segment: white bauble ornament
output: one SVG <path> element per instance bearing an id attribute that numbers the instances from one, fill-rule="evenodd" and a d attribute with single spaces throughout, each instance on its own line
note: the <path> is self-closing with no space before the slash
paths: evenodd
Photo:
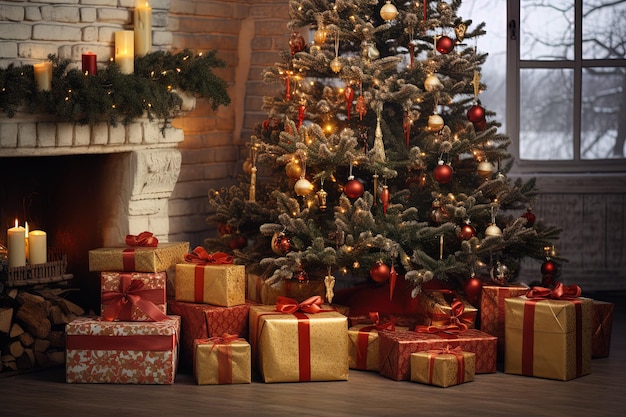
<path id="1" fill-rule="evenodd" d="M 429 92 L 433 91 L 442 87 L 442 84 L 440 80 L 436 75 L 432 74 L 431 74 L 426 77 L 426 78 L 424 82 L 424 87 L 427 92 Z"/>
<path id="2" fill-rule="evenodd" d="M 493 174 L 494 168 L 493 164 L 492 164 L 488 161 L 481 161 L 477 166 L 477 172 L 480 177 L 485 178 L 489 178 Z"/>
<path id="3" fill-rule="evenodd" d="M 294 188 L 295 193 L 299 196 L 305 196 L 311 193 L 314 189 L 314 187 L 312 183 L 305 178 L 301 178 L 295 183 Z"/>
<path id="4" fill-rule="evenodd" d="M 428 121 L 428 128 L 432 131 L 438 132 L 439 131 L 444 127 L 444 121 L 442 117 L 437 114 L 434 114 L 429 116 Z"/>
<path id="5" fill-rule="evenodd" d="M 502 236 L 503 232 L 502 231 L 497 225 L 493 224 L 492 224 L 486 228 L 485 232 L 485 236 L 488 237 L 498 236 Z"/>

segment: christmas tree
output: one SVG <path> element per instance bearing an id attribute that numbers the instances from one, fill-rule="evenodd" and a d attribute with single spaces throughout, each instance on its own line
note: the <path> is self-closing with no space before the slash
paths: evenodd
<path id="1" fill-rule="evenodd" d="M 290 0 L 289 49 L 281 52 L 280 61 L 263 73 L 266 81 L 277 85 L 278 95 L 263 100 L 268 116 L 249 140 L 250 157 L 245 163 L 240 185 L 208 193 L 216 211 L 208 220 L 219 224 L 220 237 L 206 239 L 207 249 L 233 252 L 236 260 L 270 280 L 325 280 L 330 297 L 333 289 L 367 283 L 389 283 L 392 293 L 398 276 L 403 276 L 415 297 L 428 281 L 435 280 L 472 299 L 485 282 L 514 280 L 523 258 L 529 257 L 544 261 L 547 276 L 553 278 L 556 268 L 553 250 L 559 231 L 536 220 L 531 208 L 537 193 L 534 180 L 525 182 L 506 177 L 514 161 L 506 150 L 511 141 L 500 131 L 495 114 L 481 105 L 480 94 L 486 87 L 481 78 L 481 66 L 488 57 L 477 46 L 485 27 L 456 15 L 462 1 L 397 2 L 373 0 Z"/>

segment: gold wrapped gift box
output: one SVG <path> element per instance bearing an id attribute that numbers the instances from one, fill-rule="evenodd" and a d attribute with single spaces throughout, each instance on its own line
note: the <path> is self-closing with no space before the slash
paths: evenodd
<path id="1" fill-rule="evenodd" d="M 374 324 L 359 324 L 353 326 L 348 329 L 349 347 L 349 368 L 362 370 L 379 371 L 379 339 L 378 341 L 379 329 Z M 408 327 L 394 327 L 385 329 L 381 327 L 381 331 L 407 331 Z"/>
<path id="2" fill-rule="evenodd" d="M 465 352 L 461 351 L 456 354 L 448 353 L 443 349 L 440 351 L 432 351 L 420 352 L 411 354 L 410 361 L 410 365 L 411 381 L 443 387 L 448 387 L 462 383 L 474 381 L 475 375 L 475 354 L 470 352 Z"/>
<path id="3" fill-rule="evenodd" d="M 88 254 L 89 264 L 89 271 L 96 271 L 157 272 L 162 272 L 174 267 L 176 264 L 184 262 L 184 257 L 189 251 L 189 242 L 172 242 L 170 243 L 159 243 L 157 247 L 132 247 L 126 246 L 101 248 L 90 250 Z"/>
<path id="4" fill-rule="evenodd" d="M 244 338 L 239 338 L 232 340 L 224 340 L 221 338 L 212 338 L 210 339 L 196 339 L 194 342 L 194 351 L 193 366 L 194 376 L 198 385 L 237 384 L 242 384 L 251 383 L 251 352 L 249 343 Z"/>
<path id="5" fill-rule="evenodd" d="M 175 301 L 202 303 L 227 307 L 245 304 L 245 266 L 241 265 L 223 264 L 225 265 L 195 264 L 176 264 L 175 295 Z"/>
<path id="6" fill-rule="evenodd" d="M 429 291 L 419 295 L 419 304 L 426 317 L 424 325 L 445 326 L 451 324 L 457 324 L 456 319 L 470 328 L 474 328 L 478 310 L 465 300 L 460 299 L 440 291 Z"/>

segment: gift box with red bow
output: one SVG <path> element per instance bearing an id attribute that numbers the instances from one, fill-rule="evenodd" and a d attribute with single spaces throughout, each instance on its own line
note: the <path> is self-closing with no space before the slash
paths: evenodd
<path id="1" fill-rule="evenodd" d="M 459 346 L 464 351 L 475 353 L 475 373 L 496 373 L 497 347 L 497 338 L 493 336 L 475 329 L 462 330 L 459 326 L 449 326 L 440 328 L 432 326 L 419 326 L 413 331 L 379 332 L 380 374 L 394 380 L 410 380 L 410 354 L 435 349 L 442 349 L 448 346 L 455 348 Z"/>
<path id="2" fill-rule="evenodd" d="M 251 352 L 249 343 L 244 339 L 234 334 L 226 334 L 221 336 L 204 339 L 196 339 L 194 342 L 194 351 L 193 366 L 194 376 L 198 385 L 235 384 L 242 384 L 251 383 Z"/>
<path id="3" fill-rule="evenodd" d="M 66 325 L 66 382 L 71 383 L 155 384 L 173 384 L 177 368 L 178 350 L 178 340 L 180 325 L 180 318 L 176 316 L 168 316 L 166 320 L 151 322 L 125 322 L 107 321 L 102 318 L 80 317 Z"/>
<path id="4" fill-rule="evenodd" d="M 499 358 L 503 358 L 504 352 L 504 342 L 505 338 L 504 327 L 504 321 L 505 311 L 504 300 L 508 298 L 517 297 L 525 294 L 528 290 L 528 286 L 519 284 L 517 285 L 504 286 L 494 285 L 486 285 L 482 287 L 480 302 L 480 330 L 494 336 L 498 337 L 498 354 Z"/>
<path id="5" fill-rule="evenodd" d="M 166 319 L 167 308 L 166 293 L 166 284 L 167 276 L 165 272 L 149 273 L 134 272 L 130 273 L 122 272 L 101 272 L 101 314 L 104 319 L 111 321 L 160 321 Z"/>
<path id="6" fill-rule="evenodd" d="M 98 272 L 105 271 L 146 272 L 162 272 L 175 267 L 176 264 L 184 262 L 184 257 L 189 251 L 189 242 L 179 242 L 161 243 L 149 232 L 144 232 L 138 235 L 126 235 L 126 245 L 121 246 L 101 248 L 90 250 L 88 254 L 89 270 Z"/>
<path id="7" fill-rule="evenodd" d="M 558 282 L 554 289 L 535 287 L 529 290 L 525 296 L 505 299 L 505 373 L 561 380 L 570 380 L 591 373 L 593 300 L 580 297 L 580 288 L 576 286 L 568 287 Z"/>
<path id="8" fill-rule="evenodd" d="M 245 266 L 232 264 L 232 256 L 224 253 L 209 254 L 203 247 L 196 247 L 192 253 L 185 255 L 186 263 L 176 264 L 175 300 L 180 301 L 200 303 L 229 307 L 245 303 Z"/>
<path id="9" fill-rule="evenodd" d="M 376 313 L 372 313 L 375 317 L 372 324 L 359 324 L 352 326 L 348 329 L 349 347 L 349 368 L 362 370 L 379 371 L 379 348 L 378 333 L 382 331 L 407 331 L 408 327 L 395 326 L 393 322 L 389 321 L 382 322 Z"/>
<path id="10" fill-rule="evenodd" d="M 410 381 L 443 387 L 447 387 L 473 381 L 475 377 L 475 354 L 470 352 L 464 352 L 459 347 L 451 348 L 449 346 L 443 349 L 436 349 L 423 352 L 419 352 L 411 354 L 410 359 Z"/>
<path id="11" fill-rule="evenodd" d="M 460 323 L 464 324 L 468 328 L 474 328 L 478 310 L 466 301 L 459 298 L 450 292 L 441 291 L 427 291 L 419 295 L 419 304 L 423 313 L 427 316 L 424 324 L 428 325 L 439 326 L 456 325 Z"/>
<path id="12" fill-rule="evenodd" d="M 265 383 L 278 382 L 335 381 L 348 379 L 348 352 L 347 317 L 322 304 L 322 297 L 312 297 L 300 303 L 293 299 L 279 296 L 275 306 L 261 305 L 250 307 L 250 340 L 253 357 L 253 363 Z"/>
<path id="13" fill-rule="evenodd" d="M 324 282 L 320 280 L 313 280 L 300 282 L 295 279 L 287 280 L 280 280 L 275 282 L 271 282 L 263 276 L 252 273 L 247 273 L 246 280 L 246 289 L 247 299 L 254 301 L 261 304 L 272 305 L 276 303 L 278 297 L 281 296 L 292 298 L 300 302 L 312 296 L 317 296 L 324 297 L 326 291 Z"/>

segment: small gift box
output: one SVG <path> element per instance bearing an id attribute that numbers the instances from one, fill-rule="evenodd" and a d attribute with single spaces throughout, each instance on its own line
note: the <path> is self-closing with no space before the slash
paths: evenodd
<path id="1" fill-rule="evenodd" d="M 494 336 L 498 337 L 498 353 L 499 357 L 503 357 L 504 351 L 504 321 L 505 311 L 504 300 L 508 298 L 517 297 L 525 294 L 528 290 L 528 286 L 519 284 L 521 285 L 500 286 L 496 285 L 486 285 L 482 287 L 480 303 L 480 330 Z"/>
<path id="2" fill-rule="evenodd" d="M 410 357 L 410 380 L 416 382 L 443 387 L 447 387 L 473 381 L 475 376 L 475 354 L 470 352 L 464 352 L 458 347 L 453 349 L 447 347 L 444 349 L 437 349 L 424 352 L 413 353 Z"/>
<path id="3" fill-rule="evenodd" d="M 570 380 L 591 373 L 593 301 L 589 299 L 579 297 L 581 288 L 574 286 L 568 287 L 558 282 L 553 290 L 536 286 L 528 291 L 526 296 L 505 299 L 506 314 L 505 319 L 505 373 L 563 380 Z"/>
<path id="4" fill-rule="evenodd" d="M 101 272 L 101 314 L 104 319 L 111 321 L 156 321 L 165 320 L 167 311 L 166 290 L 167 277 L 165 272 L 149 273 L 136 272 L 132 273 L 118 272 Z"/>
<path id="5" fill-rule="evenodd" d="M 189 242 L 158 243 L 151 233 L 145 232 L 139 235 L 127 235 L 126 240 L 126 246 L 101 248 L 90 250 L 88 254 L 89 264 L 89 271 L 95 271 L 156 272 L 162 272 L 175 267 L 176 264 L 184 262 L 184 257 L 189 251 Z"/>
<path id="6" fill-rule="evenodd" d="M 326 290 L 324 282 L 319 280 L 312 280 L 304 282 L 299 282 L 296 280 L 282 280 L 272 283 L 265 278 L 259 275 L 248 273 L 247 275 L 246 290 L 247 298 L 258 303 L 268 305 L 272 305 L 276 304 L 278 296 L 282 296 L 292 298 L 300 302 L 313 296 L 325 297 Z"/>
<path id="7" fill-rule="evenodd" d="M 614 308 L 614 304 L 608 302 L 593 300 L 592 347 L 592 358 L 599 358 L 608 357 L 610 353 L 611 336 Z"/>
<path id="8" fill-rule="evenodd" d="M 232 265 L 232 256 L 223 253 L 209 254 L 201 247 L 197 247 L 192 253 L 185 256 L 186 264 L 176 264 L 175 300 L 182 301 L 208 304 L 228 307 L 245 303 L 245 265 Z"/>
<path id="9" fill-rule="evenodd" d="M 225 334 L 219 337 L 214 337 L 207 339 L 196 339 L 194 342 L 194 355 L 193 362 L 194 376 L 198 385 L 219 384 L 242 384 L 251 383 L 251 352 L 249 343 L 245 339 L 240 338 L 236 335 Z"/>
<path id="10" fill-rule="evenodd" d="M 92 317 L 80 317 L 66 325 L 66 382 L 71 383 L 157 384 L 173 384 L 177 368 L 178 348 L 178 338 L 180 326 L 180 318 L 176 316 L 168 316 L 166 320 L 155 322 L 114 322 Z"/>
<path id="11" fill-rule="evenodd" d="M 253 356 L 253 364 L 259 371 L 265 383 L 348 380 L 348 356 L 347 317 L 331 309 L 324 308 L 321 297 L 313 297 L 300 303 L 285 297 L 279 297 L 276 306 L 262 305 L 250 307 L 250 340 Z"/>
<path id="12" fill-rule="evenodd" d="M 379 319 L 374 319 L 375 324 L 359 324 L 352 326 L 348 329 L 349 347 L 349 368 L 354 369 L 375 371 L 379 371 L 379 346 L 378 335 L 379 331 L 407 331 L 408 327 L 396 327 L 393 323 L 389 321 L 381 323 Z"/>
<path id="13" fill-rule="evenodd" d="M 430 291 L 420 294 L 419 299 L 419 303 L 422 310 L 426 316 L 425 324 L 435 326 L 457 325 L 462 324 L 470 328 L 474 328 L 476 318 L 478 310 L 465 300 L 462 300 L 450 293 L 441 290 L 439 291 Z"/>

